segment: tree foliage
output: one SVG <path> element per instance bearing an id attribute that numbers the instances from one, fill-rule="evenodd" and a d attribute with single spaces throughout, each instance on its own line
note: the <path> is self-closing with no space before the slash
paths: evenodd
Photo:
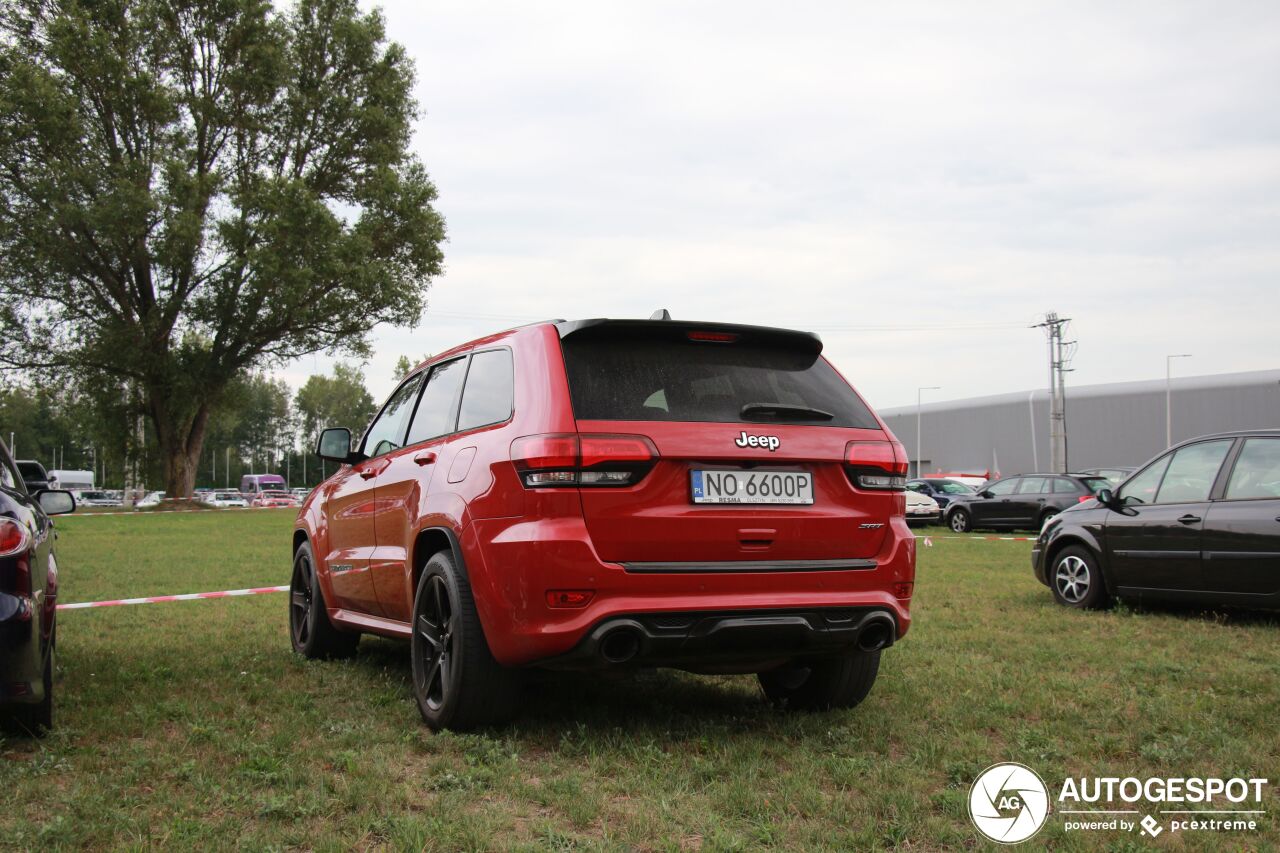
<path id="1" fill-rule="evenodd" d="M 360 434 L 370 422 L 376 403 L 366 388 L 363 375 L 358 367 L 338 363 L 334 367 L 332 376 L 312 375 L 296 394 L 296 407 L 303 441 L 312 448 L 320 430 L 329 427 L 347 427 L 356 435 Z"/>
<path id="2" fill-rule="evenodd" d="M 81 384 L 133 389 L 157 434 L 170 495 L 189 495 L 211 415 L 236 376 L 320 349 L 363 354 L 375 323 L 412 324 L 420 318 L 428 282 L 441 271 L 444 222 L 433 207 L 436 189 L 408 147 L 414 114 L 412 65 L 400 45 L 387 42 L 379 13 L 361 14 L 354 0 L 302 0 L 283 13 L 259 0 L 9 0 L 0 7 L 0 364 L 75 377 Z"/>

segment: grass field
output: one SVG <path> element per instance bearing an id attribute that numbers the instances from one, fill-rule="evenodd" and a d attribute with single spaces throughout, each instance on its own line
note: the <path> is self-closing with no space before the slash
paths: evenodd
<path id="1" fill-rule="evenodd" d="M 965 812 L 969 787 L 980 770 L 1000 760 L 1025 762 L 1055 787 L 1068 776 L 1277 776 L 1280 760 L 1277 726 L 1280 625 L 1273 617 L 1160 611 L 1070 612 L 1055 606 L 1028 570 L 1028 542 L 939 540 L 921 553 L 912 632 L 884 656 L 880 678 L 868 701 L 854 711 L 790 716 L 765 705 L 753 677 L 700 677 L 663 671 L 630 677 L 558 676 L 532 689 L 519 720 L 508 728 L 472 735 L 432 734 L 422 725 L 410 696 L 407 645 L 366 637 L 352 662 L 305 662 L 289 651 L 285 595 L 71 611 L 60 613 L 56 731 L 42 741 L 9 740 L 0 745 L 0 844 L 29 849 L 126 847 L 484 849 L 931 849 L 983 847 Z M 60 519 L 63 602 L 287 584 L 290 511 Z M 1276 815 L 1266 814 L 1258 834 L 1223 837 L 1166 832 L 1153 846 L 1180 849 L 1280 849 Z M 1147 849 L 1136 834 L 1072 834 L 1053 818 L 1028 846 L 1067 849 Z M 1273 786 L 1265 808 L 1280 809 Z"/>

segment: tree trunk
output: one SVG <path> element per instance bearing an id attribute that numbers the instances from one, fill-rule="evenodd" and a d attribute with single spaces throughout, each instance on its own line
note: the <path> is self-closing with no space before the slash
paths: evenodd
<path id="1" fill-rule="evenodd" d="M 166 498 L 188 500 L 193 496 L 195 478 L 197 474 L 210 413 L 209 403 L 201 403 L 191 419 L 177 420 L 166 404 L 153 396 L 151 409 L 157 432 L 158 443 L 164 456 Z"/>

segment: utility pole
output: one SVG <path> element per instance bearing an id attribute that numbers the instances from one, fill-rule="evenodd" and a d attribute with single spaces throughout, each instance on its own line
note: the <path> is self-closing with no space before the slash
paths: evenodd
<path id="1" fill-rule="evenodd" d="M 1174 358 L 1189 358 L 1192 354 L 1182 353 L 1184 354 L 1170 354 L 1166 356 L 1166 447 L 1172 447 L 1171 395 L 1171 363 Z"/>
<path id="2" fill-rule="evenodd" d="M 1047 312 L 1044 321 L 1032 327 L 1044 329 L 1048 338 L 1049 361 L 1050 433 L 1050 471 L 1064 474 L 1068 469 L 1068 447 L 1066 429 L 1065 391 L 1065 373 L 1069 371 L 1068 365 L 1074 357 L 1077 341 L 1063 341 L 1063 335 L 1070 322 L 1070 318 L 1060 318 L 1056 312 Z"/>
<path id="3" fill-rule="evenodd" d="M 924 473 L 922 469 L 922 449 L 921 426 L 921 410 L 922 392 L 925 390 L 940 390 L 940 386 L 926 386 L 917 388 L 917 415 L 916 468 L 915 477 L 923 477 Z"/>

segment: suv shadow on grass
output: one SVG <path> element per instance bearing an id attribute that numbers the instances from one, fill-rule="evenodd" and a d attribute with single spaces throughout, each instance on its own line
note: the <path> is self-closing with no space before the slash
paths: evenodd
<path id="1" fill-rule="evenodd" d="M 521 712 L 518 719 L 492 730 L 559 741 L 570 728 L 595 734 L 608 733 L 644 740 L 656 734 L 671 740 L 695 739 L 714 732 L 720 738 L 740 732 L 745 737 L 755 738 L 762 727 L 798 734 L 829 730 L 832 719 L 849 720 L 854 718 L 842 710 L 808 713 L 786 713 L 771 705 L 752 675 L 702 676 L 665 668 L 621 668 L 607 672 L 527 670 L 520 698 Z M 366 636 L 361 642 L 354 663 L 403 677 L 404 689 L 411 692 L 411 667 L 403 652 L 403 643 Z M 879 719 L 873 711 L 863 723 Z M 873 691 L 868 708 L 875 707 Z"/>

